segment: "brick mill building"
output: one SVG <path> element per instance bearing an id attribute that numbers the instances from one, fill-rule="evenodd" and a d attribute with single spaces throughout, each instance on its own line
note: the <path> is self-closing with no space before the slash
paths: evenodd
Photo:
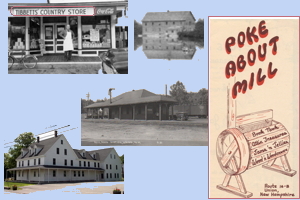
<path id="1" fill-rule="evenodd" d="M 106 101 L 102 102 L 98 102 L 85 107 L 88 109 L 88 115 L 92 113 L 92 117 L 96 115 L 99 119 L 104 117 L 105 110 L 108 110 L 107 115 L 108 119 L 117 119 L 150 120 L 169 120 L 169 115 L 173 115 L 173 113 L 169 113 L 169 108 L 178 102 L 172 98 L 168 96 L 161 95 L 155 94 L 144 89 L 140 90 L 135 90 L 127 92 Z M 100 115 L 100 109 L 104 111 Z"/>

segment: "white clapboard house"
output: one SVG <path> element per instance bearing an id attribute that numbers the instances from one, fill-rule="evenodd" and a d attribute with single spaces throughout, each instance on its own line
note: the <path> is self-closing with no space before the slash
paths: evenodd
<path id="1" fill-rule="evenodd" d="M 54 135 L 50 138 L 42 140 L 37 136 L 37 142 L 32 144 L 27 148 L 23 148 L 20 156 L 16 160 L 18 165 L 14 168 L 8 170 L 15 172 L 16 181 L 48 183 L 49 182 L 62 182 L 97 181 L 118 181 L 122 179 L 122 165 L 121 160 L 114 148 L 110 148 L 91 151 L 87 151 L 83 149 L 73 149 L 63 134 L 58 135 L 56 130 Z"/>

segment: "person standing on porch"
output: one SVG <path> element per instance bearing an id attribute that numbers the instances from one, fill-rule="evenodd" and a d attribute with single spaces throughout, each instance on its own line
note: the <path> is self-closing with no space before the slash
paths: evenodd
<path id="1" fill-rule="evenodd" d="M 68 23 L 66 26 L 66 29 L 60 32 L 59 34 L 64 40 L 63 48 L 65 53 L 65 57 L 67 61 L 71 60 L 72 52 L 74 50 L 73 45 L 73 38 L 75 38 L 75 36 L 74 32 L 70 29 L 70 25 Z"/>

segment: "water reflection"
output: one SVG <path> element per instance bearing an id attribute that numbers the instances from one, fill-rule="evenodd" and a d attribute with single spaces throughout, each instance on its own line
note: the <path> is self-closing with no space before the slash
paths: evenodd
<path id="1" fill-rule="evenodd" d="M 189 40 L 188 39 L 182 40 L 181 40 L 176 37 L 170 37 L 166 36 L 162 37 L 150 37 L 145 36 L 141 37 L 135 38 L 135 50 L 142 46 L 142 49 L 148 59 L 155 59 L 178 60 L 189 60 L 193 59 L 194 56 L 196 51 L 196 45 L 199 49 L 203 49 L 203 41 L 198 42 Z"/>

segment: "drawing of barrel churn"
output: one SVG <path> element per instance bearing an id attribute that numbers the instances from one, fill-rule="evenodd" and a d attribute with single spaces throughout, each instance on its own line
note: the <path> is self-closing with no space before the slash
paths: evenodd
<path id="1" fill-rule="evenodd" d="M 246 198 L 250 198 L 253 194 L 246 190 L 241 174 L 252 168 L 262 165 L 263 168 L 289 176 L 294 176 L 297 171 L 292 170 L 286 156 L 289 150 L 290 144 L 290 134 L 283 124 L 273 119 L 273 109 L 266 110 L 238 116 L 236 116 L 236 104 L 235 100 L 231 99 L 228 91 L 228 109 L 227 113 L 228 125 L 227 129 L 221 132 L 217 140 L 217 158 L 221 168 L 226 173 L 223 183 L 217 186 L 218 189 Z M 239 188 L 229 185 L 231 177 L 235 177 Z M 280 165 L 274 163 L 279 160 Z"/>

